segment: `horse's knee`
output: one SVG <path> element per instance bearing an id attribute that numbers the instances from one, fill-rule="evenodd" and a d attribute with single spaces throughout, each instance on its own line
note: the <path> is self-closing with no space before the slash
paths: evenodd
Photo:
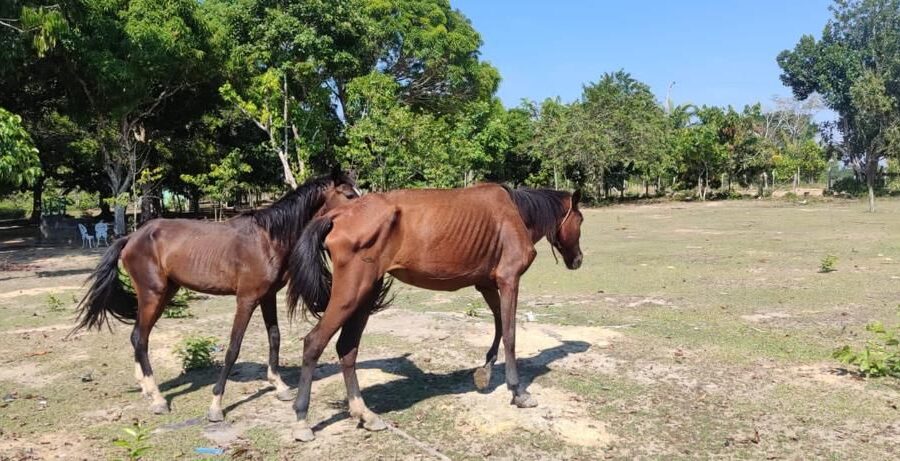
<path id="1" fill-rule="evenodd" d="M 311 333 L 304 338 L 303 359 L 304 362 L 316 362 L 322 353 L 325 345 L 318 335 Z"/>

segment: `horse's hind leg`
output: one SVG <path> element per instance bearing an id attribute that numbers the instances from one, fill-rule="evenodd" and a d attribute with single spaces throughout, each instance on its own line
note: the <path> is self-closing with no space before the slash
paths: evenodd
<path id="1" fill-rule="evenodd" d="M 355 311 L 361 308 L 366 308 L 365 301 L 370 294 L 370 290 L 377 277 L 369 277 L 365 274 L 346 274 L 336 266 L 331 299 L 321 319 L 305 337 L 301 373 L 296 400 L 293 405 L 298 420 L 292 432 L 295 440 L 307 442 L 315 438 L 307 420 L 313 375 L 319 358 L 327 344 L 337 330 L 345 324 Z M 347 272 L 355 272 L 359 268 L 346 268 Z"/>
<path id="2" fill-rule="evenodd" d="M 262 300 L 261 307 L 268 338 L 269 342 L 269 354 L 267 374 L 268 381 L 276 387 L 275 395 L 278 400 L 285 401 L 293 400 L 294 396 L 290 388 L 283 381 L 279 371 L 280 332 L 278 324 L 276 302 L 276 293 L 270 293 Z"/>
<path id="3" fill-rule="evenodd" d="M 370 308 L 366 306 L 357 310 L 347 321 L 343 326 L 336 346 L 346 386 L 349 411 L 351 417 L 361 421 L 365 429 L 372 431 L 379 431 L 388 428 L 383 420 L 366 406 L 361 394 L 356 372 L 356 365 L 359 343 L 370 313 Z M 377 293 L 380 289 L 379 285 L 374 292 Z"/>
<path id="4" fill-rule="evenodd" d="M 238 357 L 245 332 L 253 312 L 258 302 L 256 297 L 246 297 L 238 296 L 237 307 L 234 320 L 228 349 L 225 355 L 225 362 L 217 382 L 213 388 L 213 397 L 207 415 L 207 419 L 211 422 L 223 421 L 224 417 L 221 404 L 225 386 L 232 368 Z"/>
<path id="5" fill-rule="evenodd" d="M 150 410 L 157 415 L 168 412 L 168 403 L 160 392 L 155 381 L 149 359 L 148 349 L 150 332 L 161 315 L 167 304 L 179 287 L 165 282 L 153 284 L 134 280 L 138 301 L 138 317 L 133 330 L 131 338 L 135 353 L 135 377 L 141 385 L 143 395 L 151 400 Z"/>
<path id="6" fill-rule="evenodd" d="M 495 332 L 492 344 L 486 355 L 485 365 L 475 370 L 474 379 L 476 388 L 483 391 L 489 384 L 493 365 L 496 361 L 500 343 L 503 333 L 501 315 L 501 303 L 499 294 L 497 288 L 475 287 L 482 295 L 492 312 L 494 320 Z"/>

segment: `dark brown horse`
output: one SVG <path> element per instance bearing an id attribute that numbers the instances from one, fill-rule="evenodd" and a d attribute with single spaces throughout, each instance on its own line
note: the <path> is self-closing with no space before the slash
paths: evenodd
<path id="1" fill-rule="evenodd" d="M 168 412 L 168 404 L 156 385 L 148 355 L 148 341 L 151 330 L 172 297 L 180 287 L 215 295 L 236 295 L 237 307 L 223 370 L 213 390 L 213 398 L 208 414 L 209 421 L 221 421 L 223 417 L 221 402 L 227 378 L 238 356 L 245 331 L 256 305 L 261 305 L 269 342 L 268 380 L 276 386 L 276 397 L 284 401 L 294 397 L 281 378 L 278 369 L 280 335 L 277 321 L 276 292 L 286 284 L 286 259 L 305 225 L 320 211 L 325 211 L 358 196 L 354 183 L 341 173 L 309 181 L 286 195 L 270 207 L 245 213 L 220 223 L 181 219 L 157 219 L 148 222 L 131 235 L 119 239 L 110 247 L 89 279 L 94 281 L 81 303 L 77 329 L 96 327 L 100 329 L 108 320 L 108 315 L 124 322 L 135 322 L 131 338 L 135 356 L 135 374 L 144 395 L 152 401 L 150 408 L 156 414 Z M 127 292 L 119 278 L 119 259 L 131 279 L 135 294 Z"/>
<path id="2" fill-rule="evenodd" d="M 579 195 L 551 190 L 511 190 L 498 185 L 488 184 L 463 189 L 445 190 L 404 190 L 368 195 L 343 205 L 314 220 L 305 229 L 290 257 L 289 307 L 292 315 L 299 300 L 320 320 L 305 338 L 300 382 L 294 407 L 298 420 L 293 432 L 294 439 L 305 441 L 314 439 L 307 417 L 313 371 L 324 348 L 337 330 L 341 329 L 337 349 L 347 390 L 350 414 L 370 430 L 385 429 L 385 423 L 365 406 L 360 392 L 355 370 L 359 342 L 370 313 L 384 306 L 386 287 L 383 276 L 388 273 L 407 284 L 434 290 L 454 290 L 473 285 L 481 293 L 494 315 L 495 335 L 484 365 L 475 372 L 476 385 L 481 388 L 487 385 L 502 336 L 505 349 L 506 379 L 513 396 L 512 403 L 520 407 L 532 407 L 538 404 L 519 383 L 515 355 L 515 320 L 519 280 L 535 258 L 534 244 L 544 237 L 561 253 L 568 268 L 578 269 L 583 257 L 579 245 L 582 215 L 578 209 Z M 333 274 L 326 266 L 326 253 L 331 256 Z"/>

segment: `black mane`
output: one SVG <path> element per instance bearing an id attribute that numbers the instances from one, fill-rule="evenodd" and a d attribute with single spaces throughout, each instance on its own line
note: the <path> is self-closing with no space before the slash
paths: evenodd
<path id="1" fill-rule="evenodd" d="M 554 238 L 557 225 L 567 211 L 564 205 L 564 200 L 570 193 L 551 189 L 535 189 L 527 188 L 513 189 L 505 187 L 517 207 L 526 227 L 537 235 L 545 236 L 549 239 Z"/>
<path id="2" fill-rule="evenodd" d="M 291 248 L 304 228 L 324 203 L 324 188 L 350 181 L 343 177 L 339 178 L 331 175 L 326 175 L 308 181 L 289 192 L 269 207 L 245 212 L 239 216 L 252 218 L 254 223 L 266 230 L 272 239 L 282 242 L 287 248 Z"/>

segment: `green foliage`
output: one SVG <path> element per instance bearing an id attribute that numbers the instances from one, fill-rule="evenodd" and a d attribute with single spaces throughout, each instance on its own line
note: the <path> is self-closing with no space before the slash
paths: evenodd
<path id="1" fill-rule="evenodd" d="M 49 294 L 46 299 L 46 304 L 48 308 L 51 312 L 58 312 L 64 310 L 65 306 L 62 300 L 58 297 L 52 294 Z"/>
<path id="2" fill-rule="evenodd" d="M 827 273 L 837 271 L 836 266 L 838 259 L 835 255 L 826 255 L 822 260 L 820 264 L 819 273 Z"/>
<path id="3" fill-rule="evenodd" d="M 185 182 L 196 186 L 206 195 L 216 201 L 220 209 L 222 203 L 233 197 L 238 190 L 246 189 L 249 185 L 241 180 L 244 175 L 252 171 L 252 167 L 242 161 L 242 156 L 240 151 L 236 149 L 231 152 L 217 164 L 211 166 L 209 173 L 196 175 L 182 174 L 181 179 Z"/>
<path id="4" fill-rule="evenodd" d="M 874 322 L 866 325 L 866 330 L 873 334 L 874 338 L 868 340 L 862 349 L 857 351 L 846 345 L 834 351 L 833 357 L 844 363 L 857 366 L 862 375 L 870 377 L 877 377 L 888 376 L 900 378 L 900 324 L 893 327 L 885 327 L 881 322 Z"/>
<path id="5" fill-rule="evenodd" d="M 583 87 L 581 98 L 569 104 L 554 98 L 506 109 L 495 96 L 500 77 L 496 69 L 480 59 L 482 40 L 470 21 L 447 0 L 310 1 L 242 0 L 103 1 L 91 0 L 42 6 L 41 2 L 16 2 L 2 11 L 24 30 L 0 29 L 0 38 L 11 45 L 0 50 L 0 84 L 18 90 L 0 94 L 0 105 L 22 116 L 21 126 L 29 132 L 43 171 L 17 179 L 37 178 L 36 191 L 48 180 L 66 191 L 83 190 L 84 200 L 75 200 L 75 209 L 92 209 L 94 196 L 116 209 L 116 230 L 124 231 L 124 210 L 139 197 L 162 197 L 167 206 L 184 209 L 180 195 L 197 207 L 203 195 L 214 203 L 217 215 L 226 202 L 278 192 L 336 164 L 356 172 L 364 189 L 383 190 L 405 187 L 455 187 L 486 180 L 542 187 L 583 188 L 587 197 L 598 198 L 635 189 L 635 183 L 657 186 L 660 196 L 668 188 L 696 191 L 700 198 L 733 196 L 732 183 L 748 186 L 775 170 L 781 180 L 800 171 L 804 179 L 818 176 L 824 161 L 809 107 L 787 104 L 765 113 L 758 104 L 744 109 L 661 105 L 648 86 L 623 70 L 603 74 Z M 895 72 L 873 72 L 864 79 L 861 66 L 832 49 L 827 56 L 852 71 L 853 81 L 827 80 L 840 88 L 847 107 L 890 126 L 897 85 Z M 793 79 L 818 92 L 822 67 Z M 804 39 L 802 50 L 820 61 L 823 43 Z M 900 130 L 885 130 L 879 145 L 892 145 Z M 863 37 L 847 28 L 829 35 Z"/>
<path id="6" fill-rule="evenodd" d="M 147 427 L 140 423 L 136 423 L 131 427 L 122 429 L 124 436 L 113 440 L 113 445 L 123 449 L 128 460 L 133 461 L 140 460 L 152 447 L 149 443 L 151 432 Z"/>
<path id="7" fill-rule="evenodd" d="M 191 318 L 195 316 L 189 311 L 190 301 L 197 299 L 199 298 L 196 293 L 183 287 L 176 293 L 167 305 L 162 315 L 165 318 L 176 319 Z"/>
<path id="8" fill-rule="evenodd" d="M 782 70 L 781 79 L 785 85 L 790 86 L 798 99 L 805 99 L 814 93 L 821 94 L 827 106 L 839 114 L 839 119 L 826 133 L 834 151 L 847 163 L 866 176 L 870 199 L 870 211 L 874 211 L 874 191 L 878 166 L 882 159 L 900 156 L 900 73 L 896 72 L 900 54 L 900 4 L 897 0 L 838 0 L 832 8 L 833 17 L 827 24 L 819 41 L 811 36 L 804 36 L 793 50 L 784 50 L 777 58 Z M 831 135 L 830 131 L 840 131 L 840 136 Z"/>
<path id="9" fill-rule="evenodd" d="M 183 371 L 187 371 L 209 367 L 214 364 L 213 352 L 217 346 L 215 338 L 209 337 L 191 336 L 184 339 L 177 347 L 173 353 L 181 359 Z"/>
<path id="10" fill-rule="evenodd" d="M 476 304 L 470 303 L 469 303 L 466 308 L 465 312 L 463 313 L 468 317 L 478 317 L 478 313 Z"/>
<path id="11" fill-rule="evenodd" d="M 30 184 L 40 172 L 38 153 L 31 138 L 22 125 L 22 118 L 0 107 L 0 185 L 9 185 L 16 187 L 22 184 Z"/>

